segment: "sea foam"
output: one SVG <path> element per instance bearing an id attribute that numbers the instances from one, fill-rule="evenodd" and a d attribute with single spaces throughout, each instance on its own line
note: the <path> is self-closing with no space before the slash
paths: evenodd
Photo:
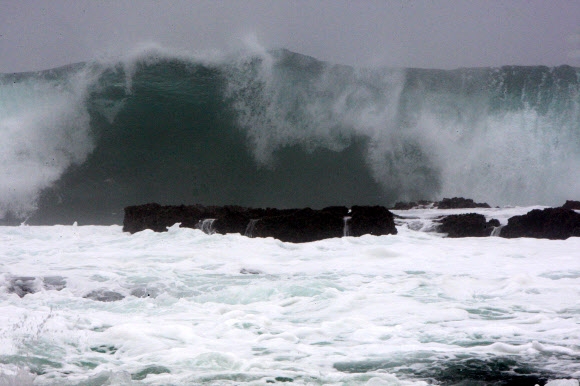
<path id="1" fill-rule="evenodd" d="M 34 384 L 258 384 L 288 381 L 298 384 L 425 384 L 434 380 L 444 383 L 483 380 L 490 383 L 518 379 L 543 383 L 572 385 L 580 375 L 579 325 L 580 315 L 576 300 L 580 269 L 578 263 L 579 237 L 561 241 L 526 239 L 478 238 L 448 239 L 436 234 L 414 231 L 402 222 L 398 235 L 347 237 L 297 244 L 233 235 L 208 235 L 199 230 L 171 227 L 167 233 L 144 231 L 131 235 L 123 233 L 120 226 L 36 226 L 0 227 L 0 311 L 0 379 L 34 379 Z M 31 277 L 38 282 L 31 292 L 20 296 L 13 288 L 16 277 Z M 477 209 L 496 217 L 526 212 L 531 208 Z M 120 295 L 106 300 L 86 296 L 95 291 L 110 291 Z M 46 286 L 47 278 L 61 277 L 64 286 Z M 428 221 L 427 211 L 414 214 Z"/>

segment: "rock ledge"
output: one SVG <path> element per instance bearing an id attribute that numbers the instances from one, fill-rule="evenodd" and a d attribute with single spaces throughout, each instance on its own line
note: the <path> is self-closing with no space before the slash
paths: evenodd
<path id="1" fill-rule="evenodd" d="M 180 227 L 196 228 L 208 233 L 237 233 L 251 237 L 271 237 L 290 242 L 307 242 L 336 237 L 349 236 L 360 236 L 365 234 L 378 235 L 397 234 L 393 214 L 383 206 L 354 206 L 350 209 L 338 206 L 317 210 L 309 208 L 298 209 L 248 208 L 237 206 L 206 206 L 198 205 L 164 206 L 154 203 L 126 207 L 122 231 L 133 233 L 148 229 L 158 232 L 163 232 L 176 223 L 181 223 Z"/>

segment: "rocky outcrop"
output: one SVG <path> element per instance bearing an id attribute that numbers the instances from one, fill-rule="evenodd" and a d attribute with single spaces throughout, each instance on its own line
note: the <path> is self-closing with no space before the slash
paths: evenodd
<path id="1" fill-rule="evenodd" d="M 308 242 L 327 238 L 340 237 L 344 235 L 344 217 L 348 212 L 348 208 L 335 208 L 319 210 L 315 210 L 306 208 L 292 212 L 280 215 L 267 216 L 259 218 L 255 223 L 252 237 L 273 237 L 283 241 L 293 242 L 297 243 L 302 242 Z"/>
<path id="2" fill-rule="evenodd" d="M 397 202 L 392 209 L 397 210 L 421 209 L 427 209 L 436 207 L 437 203 L 437 202 L 430 201 L 424 200 L 420 200 L 416 202 L 415 201 L 407 202 Z"/>
<path id="3" fill-rule="evenodd" d="M 300 209 L 247 208 L 236 206 L 206 206 L 199 205 L 163 206 L 155 203 L 126 207 L 123 230 L 132 233 L 147 229 L 162 232 L 176 223 L 181 223 L 181 227 L 197 228 L 209 233 L 237 233 L 253 237 L 271 237 L 290 242 L 306 242 L 347 235 L 358 236 L 365 234 L 382 235 L 397 233 L 392 213 L 382 206 L 353 206 L 350 210 L 345 207 L 329 207 L 318 210 L 308 208 Z"/>
<path id="4" fill-rule="evenodd" d="M 457 209 L 470 208 L 468 209 L 475 208 L 491 208 L 487 203 L 476 203 L 471 199 L 466 199 L 462 197 L 455 197 L 453 198 L 445 198 L 437 204 L 437 209 Z"/>
<path id="5" fill-rule="evenodd" d="M 484 208 L 490 208 L 490 205 L 486 203 L 476 203 L 474 200 L 461 197 L 455 197 L 451 198 L 444 198 L 440 201 L 428 201 L 422 200 L 415 202 L 397 202 L 392 209 L 397 210 L 422 209 L 461 209 Z"/>
<path id="6" fill-rule="evenodd" d="M 500 236 L 506 238 L 530 237 L 533 238 L 558 239 L 566 239 L 573 236 L 580 237 L 580 214 L 571 209 L 559 208 L 548 208 L 543 210 L 537 209 L 533 210 L 524 215 L 511 217 L 508 221 L 508 223 L 502 230 Z"/>
<path id="7" fill-rule="evenodd" d="M 565 209 L 580 210 L 580 201 L 567 200 L 563 206 L 561 207 Z"/>
<path id="8" fill-rule="evenodd" d="M 462 214 L 445 216 L 440 220 L 441 224 L 438 228 L 438 232 L 447 233 L 447 237 L 453 238 L 468 237 L 485 237 L 490 236 L 494 228 L 500 225 L 499 220 L 493 219 L 487 222 L 484 215 L 473 213 L 466 214 Z"/>
<path id="9" fill-rule="evenodd" d="M 348 235 L 353 236 L 361 236 L 367 234 L 379 236 L 377 235 L 397 234 L 397 231 L 395 227 L 393 214 L 387 209 L 381 206 L 353 206 L 349 215 L 350 219 L 348 219 Z"/>

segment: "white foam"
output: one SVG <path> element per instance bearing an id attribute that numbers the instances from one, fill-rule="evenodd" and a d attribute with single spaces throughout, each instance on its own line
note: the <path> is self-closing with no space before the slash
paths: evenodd
<path id="1" fill-rule="evenodd" d="M 0 186 L 0 219 L 9 211 L 22 218 L 36 208 L 36 201 L 40 190 L 49 186 L 58 179 L 65 169 L 71 165 L 83 162 L 93 146 L 89 128 L 89 115 L 86 109 L 85 100 L 88 86 L 92 81 L 94 75 L 87 70 L 75 71 L 56 81 L 32 76 L 23 81 L 4 83 L 0 83 L 0 139 L 0 178 L 3 182 Z"/>
<path id="2" fill-rule="evenodd" d="M 298 244 L 234 235 L 207 235 L 198 230 L 173 227 L 166 234 L 145 231 L 132 235 L 122 233 L 119 226 L 0 227 L 0 358 L 21 371 L 44 369 L 34 382 L 41 384 L 58 384 L 60 380 L 127 379 L 151 366 L 162 366 L 145 377 L 152 384 L 207 383 L 223 384 L 258 383 L 277 377 L 293 378 L 296 383 L 355 384 L 405 382 L 394 374 L 396 361 L 417 371 L 435 362 L 462 358 L 506 357 L 573 379 L 580 371 L 577 362 L 567 358 L 578 358 L 580 311 L 576 302 L 580 271 L 577 260 L 580 237 L 563 241 L 490 238 L 447 239 L 399 226 L 399 235 L 348 237 Z M 8 290 L 11 276 L 47 277 L 63 276 L 67 286 L 60 291 L 37 285 L 38 292 L 20 297 Z M 375 363 L 385 363 L 384 370 L 371 370 L 361 375 L 336 370 L 335 363 Z M 100 302 L 83 297 L 102 288 L 126 296 L 120 301 Z M 492 210 L 497 218 L 521 209 Z M 248 266 L 260 272 L 250 275 L 239 272 Z"/>

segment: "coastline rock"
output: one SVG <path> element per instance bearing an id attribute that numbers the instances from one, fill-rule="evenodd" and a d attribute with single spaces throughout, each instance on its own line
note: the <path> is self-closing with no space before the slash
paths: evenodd
<path id="1" fill-rule="evenodd" d="M 444 199 L 436 204 L 438 209 L 461 209 L 482 208 L 491 208 L 487 203 L 476 203 L 471 199 L 466 199 L 462 197 L 454 197 L 452 198 L 442 198 Z"/>
<path id="2" fill-rule="evenodd" d="M 493 219 L 486 223 L 485 215 L 473 213 L 466 214 L 462 214 L 446 216 L 440 220 L 441 224 L 438 228 L 438 231 L 442 233 L 447 233 L 449 238 L 472 237 L 485 237 L 490 236 L 494 228 L 500 225 L 499 220 Z"/>
<path id="3" fill-rule="evenodd" d="M 392 209 L 395 210 L 424 209 L 461 209 L 484 208 L 490 208 L 490 205 L 486 203 L 476 203 L 474 200 L 461 197 L 455 197 L 451 198 L 444 198 L 440 201 L 434 201 L 420 200 L 416 202 L 397 202 Z"/>
<path id="4" fill-rule="evenodd" d="M 558 239 L 566 239 L 573 236 L 580 237 L 580 214 L 571 209 L 559 208 L 548 208 L 543 210 L 537 209 L 533 210 L 524 215 L 512 217 L 508 219 L 508 223 L 501 231 L 500 237 L 509 238 L 529 237 L 534 238 L 542 238 L 555 240 Z"/>
<path id="5" fill-rule="evenodd" d="M 348 221 L 349 233 L 350 236 L 361 236 L 365 234 L 369 234 L 377 236 L 391 234 L 397 234 L 397 230 L 395 226 L 393 214 L 386 208 L 381 206 L 353 206 L 349 215 L 351 217 Z"/>
<path id="6" fill-rule="evenodd" d="M 125 212 L 123 231 L 133 233 L 148 229 L 158 232 L 163 232 L 176 223 L 181 223 L 181 227 L 197 228 L 207 233 L 237 233 L 251 237 L 271 237 L 290 242 L 306 242 L 347 235 L 358 236 L 365 234 L 380 235 L 397 233 L 393 214 L 384 207 L 378 206 L 353 206 L 350 211 L 347 207 L 336 206 L 316 210 L 309 208 L 299 209 L 247 208 L 236 206 L 210 206 L 206 207 L 199 205 L 164 206 L 153 203 L 142 205 L 126 207 Z"/>
<path id="7" fill-rule="evenodd" d="M 580 210 L 580 201 L 567 200 L 563 206 L 561 207 L 565 209 Z"/>
<path id="8" fill-rule="evenodd" d="M 333 213 L 324 210 L 318 211 L 308 208 L 307 208 L 285 215 L 277 215 L 260 218 L 258 222 L 256 222 L 253 233 L 253 237 L 273 237 L 280 240 L 297 243 L 314 241 L 327 238 L 340 237 L 343 235 L 343 216 L 338 216 Z"/>
<path id="9" fill-rule="evenodd" d="M 417 204 L 418 203 L 410 201 L 412 202 L 396 202 L 394 206 L 390 209 L 397 210 L 408 210 L 417 207 Z"/>

